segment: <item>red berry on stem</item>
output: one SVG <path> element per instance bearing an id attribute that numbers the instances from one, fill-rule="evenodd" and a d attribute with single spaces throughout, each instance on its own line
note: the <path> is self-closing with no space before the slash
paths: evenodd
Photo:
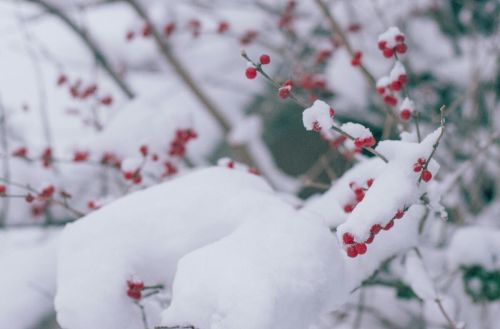
<path id="1" fill-rule="evenodd" d="M 374 240 L 375 236 L 374 234 L 370 234 L 370 236 L 365 242 L 365 244 L 371 244 Z"/>
<path id="2" fill-rule="evenodd" d="M 367 180 L 367 186 L 370 187 L 371 187 L 374 181 L 374 180 L 375 179 L 371 178 Z"/>
<path id="3" fill-rule="evenodd" d="M 270 56 L 266 54 L 264 54 L 260 56 L 260 60 L 259 58 L 261 64 L 265 65 L 270 63 L 271 61 Z"/>
<path id="4" fill-rule="evenodd" d="M 418 163 L 416 163 L 415 165 L 414 163 L 413 171 L 416 172 L 420 172 L 422 170 L 422 166 Z"/>
<path id="5" fill-rule="evenodd" d="M 346 251 L 347 251 L 347 255 L 352 258 L 356 257 L 358 254 L 358 253 L 355 246 L 352 246 L 348 247 Z"/>
<path id="6" fill-rule="evenodd" d="M 392 220 L 384 226 L 383 229 L 387 231 L 391 229 L 392 228 L 394 224 L 394 220 Z"/>
<path id="7" fill-rule="evenodd" d="M 375 224 L 371 227 L 370 232 L 375 235 L 379 233 L 382 228 L 381 225 L 377 224 Z"/>
<path id="8" fill-rule="evenodd" d="M 2 184 L 0 184 L 0 194 L 5 194 L 6 192 L 6 186 Z"/>
<path id="9" fill-rule="evenodd" d="M 391 58 L 394 54 L 394 51 L 393 50 L 389 48 L 385 48 L 383 51 L 383 56 L 387 58 Z"/>
<path id="10" fill-rule="evenodd" d="M 128 297 L 129 297 L 135 300 L 140 300 L 141 298 L 141 291 L 131 290 L 127 290 L 127 293 Z"/>
<path id="11" fill-rule="evenodd" d="M 353 205 L 349 204 L 348 204 L 344 206 L 344 210 L 346 213 L 350 213 L 352 212 L 354 208 Z"/>
<path id="12" fill-rule="evenodd" d="M 404 215 L 404 211 L 402 210 L 398 210 L 395 215 L 394 218 L 397 219 L 401 219 Z"/>
<path id="13" fill-rule="evenodd" d="M 354 238 L 351 234 L 346 232 L 345 234 L 344 232 L 342 239 L 343 239 L 343 243 L 346 244 L 353 244 L 354 242 Z"/>
<path id="14" fill-rule="evenodd" d="M 248 67 L 245 73 L 247 78 L 250 79 L 255 79 L 257 75 L 257 69 L 254 67 Z"/>
<path id="15" fill-rule="evenodd" d="M 398 44 L 395 49 L 396 49 L 396 52 L 400 54 L 404 54 L 407 50 L 407 45 L 403 43 L 402 44 Z"/>
<path id="16" fill-rule="evenodd" d="M 404 109 L 400 112 L 400 116 L 402 120 L 406 121 L 410 119 L 411 115 L 411 111 L 408 109 Z"/>
<path id="17" fill-rule="evenodd" d="M 387 42 L 385 41 L 379 41 L 378 43 L 378 47 L 380 50 L 384 50 L 386 48 Z"/>
<path id="18" fill-rule="evenodd" d="M 360 255 L 365 254 L 367 250 L 367 247 L 365 243 L 357 243 L 355 246 L 356 252 Z"/>
<path id="19" fill-rule="evenodd" d="M 421 176 L 423 181 L 426 182 L 430 181 L 432 178 L 432 174 L 429 170 L 425 170 L 422 172 L 422 176 Z"/>

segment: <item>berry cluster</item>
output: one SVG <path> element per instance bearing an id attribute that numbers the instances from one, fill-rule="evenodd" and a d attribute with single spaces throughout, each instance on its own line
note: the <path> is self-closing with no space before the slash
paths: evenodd
<path id="1" fill-rule="evenodd" d="M 270 56 L 266 54 L 262 54 L 259 59 L 259 63 L 255 67 L 253 63 L 249 62 L 247 64 L 247 68 L 245 72 L 246 77 L 249 79 L 255 79 L 257 75 L 258 70 L 260 66 L 270 64 L 271 60 Z"/>
<path id="2" fill-rule="evenodd" d="M 374 224 L 370 229 L 370 233 L 369 238 L 361 242 L 356 241 L 353 235 L 347 232 L 342 235 L 342 239 L 343 243 L 346 248 L 346 252 L 349 257 L 353 258 L 359 255 L 365 254 L 367 250 L 367 245 L 372 243 L 374 240 L 376 235 L 380 233 L 383 230 L 387 231 L 391 229 L 394 225 L 396 219 L 402 219 L 405 213 L 405 209 L 403 210 L 398 210 L 390 221 L 383 226 L 379 224 Z"/>
<path id="3" fill-rule="evenodd" d="M 384 57 L 389 58 L 393 57 L 396 53 L 400 54 L 404 54 L 407 50 L 407 46 L 405 42 L 405 37 L 403 33 L 396 27 L 390 27 L 387 31 L 380 35 L 378 41 L 378 47 L 382 52 Z"/>
<path id="4" fill-rule="evenodd" d="M 175 157 L 182 157 L 185 155 L 187 143 L 193 139 L 197 139 L 197 134 L 193 129 L 187 128 L 189 129 L 177 129 L 174 140 L 170 143 L 169 155 Z"/>
<path id="5" fill-rule="evenodd" d="M 60 74 L 57 80 L 57 85 L 61 87 L 67 85 L 70 96 L 74 99 L 83 101 L 88 99 L 93 96 L 98 97 L 100 104 L 107 106 L 111 106 L 113 102 L 113 97 L 110 95 L 97 96 L 98 87 L 95 83 L 84 85 L 83 81 L 80 79 L 75 80 L 73 83 L 70 83 L 68 77 L 64 74 Z"/>
<path id="6" fill-rule="evenodd" d="M 383 96 L 384 103 L 390 106 L 395 106 L 398 101 L 394 93 L 399 92 L 407 82 L 407 75 L 403 65 L 397 60 L 389 75 L 381 78 L 377 82 L 376 87 L 377 93 Z"/>
<path id="7" fill-rule="evenodd" d="M 354 210 L 358 203 L 362 201 L 364 199 L 365 195 L 365 191 L 366 191 L 372 186 L 373 182 L 373 178 L 369 178 L 364 184 L 360 186 L 355 182 L 350 182 L 349 186 L 353 192 L 354 193 L 354 197 L 352 201 L 346 204 L 345 204 L 343 208 L 345 213 L 350 213 Z"/>
<path id="8" fill-rule="evenodd" d="M 142 280 L 132 279 L 128 280 L 127 281 L 127 296 L 135 300 L 139 300 L 143 297 L 141 293 L 144 288 L 144 284 Z"/>
<path id="9" fill-rule="evenodd" d="M 414 172 L 419 173 L 421 172 L 421 179 L 425 182 L 427 182 L 431 180 L 432 178 L 432 174 L 429 170 L 425 169 L 426 160 L 423 158 L 419 158 L 415 163 L 413 167 Z"/>
<path id="10" fill-rule="evenodd" d="M 369 137 L 361 138 L 359 137 L 354 140 L 354 144 L 357 149 L 361 149 L 363 147 L 371 147 L 375 145 L 376 143 L 376 141 L 374 137 L 372 136 L 367 136 Z"/>

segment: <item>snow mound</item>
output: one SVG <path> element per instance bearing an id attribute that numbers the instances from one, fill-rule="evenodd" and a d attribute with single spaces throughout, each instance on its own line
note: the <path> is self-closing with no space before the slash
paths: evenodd
<path id="1" fill-rule="evenodd" d="M 317 125 L 322 130 L 326 130 L 330 129 L 333 125 L 333 117 L 332 113 L 331 108 L 328 104 L 320 100 L 316 100 L 311 107 L 308 108 L 303 111 L 303 124 L 306 130 L 318 130 Z"/>
<path id="2" fill-rule="evenodd" d="M 171 287 L 178 260 L 187 253 L 226 236 L 242 223 L 249 219 L 268 218 L 269 214 L 290 207 L 278 198 L 263 179 L 255 175 L 225 168 L 212 168 L 195 172 L 145 190 L 131 194 L 110 204 L 67 226 L 62 233 L 58 258 L 56 306 L 58 321 L 62 327 L 75 329 L 84 328 L 143 328 L 140 310 L 126 294 L 126 280 L 135 275 L 143 280 L 146 285 L 163 284 L 167 289 Z M 153 303 L 144 303 L 149 323 L 158 324 L 161 309 Z"/>
<path id="3" fill-rule="evenodd" d="M 320 315 L 332 310 L 347 300 L 348 291 L 345 285 L 345 275 L 342 255 L 336 240 L 326 227 L 306 221 L 298 216 L 293 210 L 283 211 L 277 212 L 265 212 L 265 217 L 245 223 L 231 235 L 209 246 L 192 252 L 181 259 L 173 288 L 173 301 L 170 307 L 163 313 L 162 324 L 172 327 L 178 325 L 192 325 L 200 329 L 228 329 L 232 328 L 249 329 L 274 328 L 303 329 L 315 322 Z"/>

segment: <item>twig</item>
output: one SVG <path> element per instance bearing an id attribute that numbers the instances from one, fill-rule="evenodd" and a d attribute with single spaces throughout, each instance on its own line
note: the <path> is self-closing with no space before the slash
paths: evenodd
<path id="1" fill-rule="evenodd" d="M 89 49 L 93 54 L 99 64 L 108 74 L 115 83 L 129 99 L 134 98 L 134 94 L 130 88 L 114 69 L 107 59 L 103 52 L 93 40 L 89 36 L 89 35 L 78 26 L 61 10 L 53 4 L 43 0 L 25 0 L 26 1 L 38 5 L 63 21 L 71 30 L 77 34 L 77 35 Z"/>
<path id="2" fill-rule="evenodd" d="M 145 22 L 150 27 L 152 36 L 160 50 L 161 53 L 164 59 L 171 65 L 175 72 L 198 100 L 222 127 L 226 135 L 232 128 L 230 123 L 223 115 L 221 110 L 214 104 L 200 87 L 196 83 L 187 70 L 172 52 L 169 46 L 162 37 L 160 33 L 153 23 L 144 9 L 137 0 L 125 0 Z M 256 164 L 246 146 L 247 145 L 230 145 L 231 148 L 235 156 L 239 160 L 251 165 Z"/>
<path id="3" fill-rule="evenodd" d="M 446 108 L 444 104 L 440 109 L 440 122 L 441 130 L 439 135 L 435 143 L 433 144 L 431 153 L 427 159 L 423 167 L 423 170 L 426 170 L 439 145 L 441 139 L 444 134 L 445 130 L 445 114 Z M 419 183 L 421 182 L 422 178 L 422 176 L 420 176 L 418 182 Z"/>
<path id="4" fill-rule="evenodd" d="M 0 98 L 0 122 L 1 126 L 0 128 L 2 148 L 5 155 L 3 162 L 3 175 L 10 181 L 10 164 L 8 154 L 8 147 L 7 124 L 7 117 L 6 113 L 1 97 Z M 9 208 L 10 200 L 5 198 L 2 202 L 3 204 L 2 210 L 0 216 L 0 226 L 5 225 L 3 224 L 7 221 L 7 217 L 9 212 Z"/>
<path id="5" fill-rule="evenodd" d="M 242 51 L 241 54 L 242 57 L 252 64 L 261 75 L 273 84 L 278 89 L 281 87 L 280 84 L 273 79 L 262 69 L 262 65 L 258 64 L 251 60 L 245 51 Z M 301 100 L 291 91 L 289 95 L 289 98 L 302 107 L 305 108 L 309 107 L 305 102 Z M 384 156 L 374 149 L 370 147 L 364 146 L 362 148 L 383 160 L 386 164 L 388 161 Z M 334 125 L 332 125 L 331 129 L 344 136 L 352 140 L 356 140 L 353 136 L 344 131 L 340 128 Z"/>

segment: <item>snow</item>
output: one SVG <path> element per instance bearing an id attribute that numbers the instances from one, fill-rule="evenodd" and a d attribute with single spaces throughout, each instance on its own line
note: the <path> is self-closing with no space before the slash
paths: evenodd
<path id="1" fill-rule="evenodd" d="M 340 129 L 350 135 L 354 138 L 364 139 L 369 137 L 373 137 L 373 136 L 369 128 L 367 128 L 360 124 L 358 123 L 348 122 L 341 125 Z"/>
<path id="2" fill-rule="evenodd" d="M 400 112 L 405 111 L 403 110 L 408 110 L 411 112 L 415 111 L 414 110 L 414 102 L 407 97 L 406 96 L 400 106 L 399 111 Z"/>
<path id="3" fill-rule="evenodd" d="M 331 107 L 325 102 L 320 100 L 316 100 L 311 107 L 304 109 L 302 116 L 303 124 L 306 129 L 310 131 L 315 129 L 315 124 L 319 124 L 320 130 L 326 130 L 330 129 L 333 125 L 333 119 L 330 112 Z"/>
<path id="4" fill-rule="evenodd" d="M 457 230 L 451 239 L 447 254 L 447 263 L 451 270 L 457 269 L 462 266 L 480 265 L 487 270 L 500 270 L 500 231 L 492 228 L 471 226 L 473 227 L 465 227 Z"/>
<path id="5" fill-rule="evenodd" d="M 235 328 L 250 329 L 280 327 L 295 329 L 306 328 L 316 321 L 318 316 L 334 309 L 346 300 L 348 292 L 343 284 L 345 275 L 340 251 L 334 238 L 327 229 L 317 224 L 310 223 L 299 217 L 290 209 L 286 211 L 263 211 L 264 215 L 260 218 L 245 223 L 231 235 L 215 243 L 186 255 L 180 260 L 173 288 L 173 300 L 171 306 L 163 313 L 162 324 L 167 326 L 190 325 L 203 329 L 212 328 L 224 329 Z"/>
<path id="6" fill-rule="evenodd" d="M 401 76 L 406 76 L 406 71 L 403 65 L 400 61 L 396 61 L 393 67 L 390 72 L 389 77 L 389 78 L 391 82 L 397 81 L 399 80 Z"/>
<path id="7" fill-rule="evenodd" d="M 384 226 L 391 221 L 398 210 L 402 210 L 418 202 L 426 187 L 425 183 L 418 184 L 418 174 L 413 171 L 413 164 L 420 158 L 427 158 L 432 151 L 432 147 L 439 135 L 440 128 L 429 135 L 420 143 L 411 143 L 399 141 L 386 141 L 380 142 L 376 149 L 389 160 L 382 172 L 375 178 L 372 187 L 366 192 L 363 201 L 357 205 L 349 216 L 347 221 L 338 227 L 337 236 L 341 242 L 343 234 L 347 232 L 353 235 L 356 241 L 364 241 L 369 238 L 371 227 L 376 224 Z M 429 168 L 435 177 L 438 167 L 437 163 L 433 163 Z M 404 216 L 401 221 L 405 220 Z"/>
<path id="8" fill-rule="evenodd" d="M 4 231 L 0 233 L 0 288 L 5 298 L 0 299 L 0 327 L 5 328 L 30 328 L 34 328 L 45 318 L 53 312 L 53 298 L 56 287 L 56 255 L 59 230 L 46 230 L 25 228 L 20 230 Z M 15 296 L 15 299 L 6 298 Z"/>
<path id="9" fill-rule="evenodd" d="M 186 253 L 226 236 L 242 223 L 250 219 L 266 218 L 282 209 L 289 210 L 290 206 L 274 196 L 272 191 L 260 176 L 225 168 L 213 168 L 197 171 L 174 180 L 124 197 L 94 212 L 64 229 L 61 240 L 57 278 L 58 288 L 55 302 L 59 323 L 64 327 L 75 328 L 106 327 L 135 328 L 141 326 L 139 310 L 126 296 L 124 285 L 129 276 L 136 273 L 147 285 L 161 283 L 170 288 L 176 268 L 177 261 Z M 158 323 L 156 308 L 148 303 L 146 309 L 150 323 Z M 103 307 L 103 301 L 110 307 Z"/>
<path id="10" fill-rule="evenodd" d="M 386 42 L 388 48 L 393 48 L 397 45 L 396 38 L 398 36 L 404 36 L 404 34 L 395 26 L 390 26 L 386 31 L 379 35 L 378 39 L 378 43 L 382 41 Z"/>
<path id="11" fill-rule="evenodd" d="M 434 286 L 421 257 L 417 253 L 417 251 L 413 250 L 406 255 L 405 279 L 410 285 L 412 289 L 418 297 L 424 300 L 435 300 L 437 296 Z"/>

